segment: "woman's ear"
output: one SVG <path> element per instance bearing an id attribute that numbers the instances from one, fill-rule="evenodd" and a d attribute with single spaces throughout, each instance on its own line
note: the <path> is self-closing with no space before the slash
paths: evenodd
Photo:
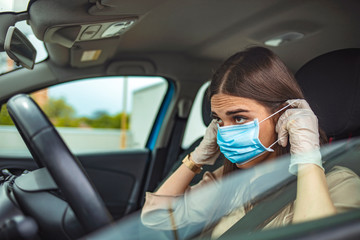
<path id="1" fill-rule="evenodd" d="M 287 104 L 285 103 L 282 104 L 274 111 L 276 112 L 280 110 L 281 110 L 280 112 L 277 113 L 279 114 L 274 115 L 273 120 L 275 125 L 277 124 L 278 120 L 283 113 L 288 109 L 291 107 L 284 109 L 282 111 L 281 109 L 287 106 Z"/>
<path id="2" fill-rule="evenodd" d="M 273 117 L 273 120 L 275 127 L 280 117 L 284 111 L 282 111 L 280 112 Z"/>

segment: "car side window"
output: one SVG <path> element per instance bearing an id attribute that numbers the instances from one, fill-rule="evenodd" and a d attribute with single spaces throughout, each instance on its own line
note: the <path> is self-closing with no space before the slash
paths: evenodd
<path id="1" fill-rule="evenodd" d="M 206 82 L 206 83 L 202 85 L 197 94 L 191 110 L 185 131 L 183 140 L 182 145 L 182 149 L 186 149 L 199 138 L 204 136 L 206 128 L 205 124 L 203 123 L 202 116 L 202 106 L 203 96 L 205 91 L 208 87 L 210 83 L 211 82 Z"/>
<path id="2" fill-rule="evenodd" d="M 168 83 L 164 78 L 158 77 L 103 77 L 73 81 L 60 84 L 32 93 L 31 96 L 38 104 L 54 125 L 69 147 L 75 153 L 81 153 L 105 151 L 113 151 L 127 149 L 145 148 L 151 130 L 168 87 Z M 4 139 L 10 139 L 10 141 L 0 141 L 0 152 L 27 151 L 26 147 L 3 106 L 0 116 L 0 137 Z"/>

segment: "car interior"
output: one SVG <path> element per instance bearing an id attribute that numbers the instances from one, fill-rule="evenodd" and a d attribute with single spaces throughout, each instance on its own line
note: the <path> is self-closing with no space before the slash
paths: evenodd
<path id="1" fill-rule="evenodd" d="M 187 0 L 183 1 L 165 0 L 30 0 L 24 11 L 14 13 L 5 11 L 0 13 L 0 52 L 6 51 L 8 29 L 20 21 L 26 21 L 36 38 L 44 43 L 48 57 L 34 65 L 28 63 L 0 75 L 0 104 L 6 107 L 29 153 L 10 153 L 0 148 L 0 238 L 9 239 L 118 239 L 120 234 L 123 239 L 141 239 L 145 234 L 121 235 L 125 221 L 134 214 L 138 214 L 145 201 L 145 192 L 154 192 L 180 164 L 182 159 L 198 145 L 202 138 L 202 134 L 187 133 L 193 112 L 198 112 L 197 119 L 201 125 L 198 129 L 205 129 L 211 121 L 210 101 L 206 91 L 199 93 L 199 89 L 210 81 L 213 73 L 220 64 L 231 55 L 252 46 L 264 46 L 274 51 L 294 74 L 331 145 L 338 142 L 348 143 L 327 159 L 333 159 L 358 146 L 357 138 L 360 134 L 360 32 L 360 2 L 356 0 L 343 1 L 329 0 L 268 1 L 264 0 L 243 1 Z M 75 152 L 58 132 L 54 123 L 29 95 L 41 90 L 78 81 L 120 76 L 139 77 L 162 77 L 166 87 L 159 101 L 143 145 L 129 149 Z M 289 239 L 299 239 L 308 236 L 306 230 L 312 228 L 313 234 L 324 239 L 334 234 L 335 229 L 339 235 L 338 239 L 357 239 L 360 215 L 352 215 L 344 220 L 343 225 L 336 225 L 338 220 L 327 220 L 316 226 L 309 224 L 284 233 L 280 231 L 265 236 L 259 233 L 259 239 Z M 244 230 L 255 231 L 259 225 L 255 219 L 262 221 L 270 218 L 276 209 L 268 210 L 261 206 L 225 235 L 222 239 L 231 239 Z M 266 192 L 269 201 L 278 201 L 278 210 L 295 198 L 294 184 L 289 184 L 286 196 L 272 195 Z M 352 159 L 342 158 L 324 165 L 328 172 L 336 164 L 348 167 L 360 176 L 360 165 Z M 191 184 L 198 183 L 204 171 L 213 171 L 223 164 L 221 156 L 214 166 L 204 166 L 202 174 L 196 175 Z M 98 88 L 94 93 L 88 93 L 90 99 L 101 102 L 95 93 L 103 90 Z M 3 134 L 0 141 L 12 143 L 12 139 Z M 188 143 L 183 144 L 187 134 L 192 135 Z M 25 233 L 18 227 L 28 223 Z M 86 93 L 86 89 L 78 89 L 79 93 Z M 199 108 L 195 103 L 198 94 Z"/>

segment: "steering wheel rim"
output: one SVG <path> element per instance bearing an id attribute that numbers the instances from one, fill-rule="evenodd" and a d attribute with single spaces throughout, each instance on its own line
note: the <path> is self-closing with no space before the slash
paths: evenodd
<path id="1" fill-rule="evenodd" d="M 91 232 L 112 222 L 112 218 L 107 209 L 103 201 L 90 180 L 78 159 L 73 155 L 50 121 L 35 102 L 27 95 L 20 94 L 11 98 L 6 105 L 10 116 L 37 164 L 41 167 L 46 167 L 61 191 L 86 232 Z"/>

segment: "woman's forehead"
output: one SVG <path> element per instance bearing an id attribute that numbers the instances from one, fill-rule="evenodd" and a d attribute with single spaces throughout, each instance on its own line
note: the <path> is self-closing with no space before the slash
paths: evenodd
<path id="1" fill-rule="evenodd" d="M 263 108 L 263 106 L 255 100 L 247 98 L 234 96 L 220 93 L 221 94 L 216 94 L 211 97 L 211 109 L 213 112 L 222 111 L 229 111 L 241 108 L 242 109 L 246 111 L 254 111 L 255 109 L 260 107 Z"/>

